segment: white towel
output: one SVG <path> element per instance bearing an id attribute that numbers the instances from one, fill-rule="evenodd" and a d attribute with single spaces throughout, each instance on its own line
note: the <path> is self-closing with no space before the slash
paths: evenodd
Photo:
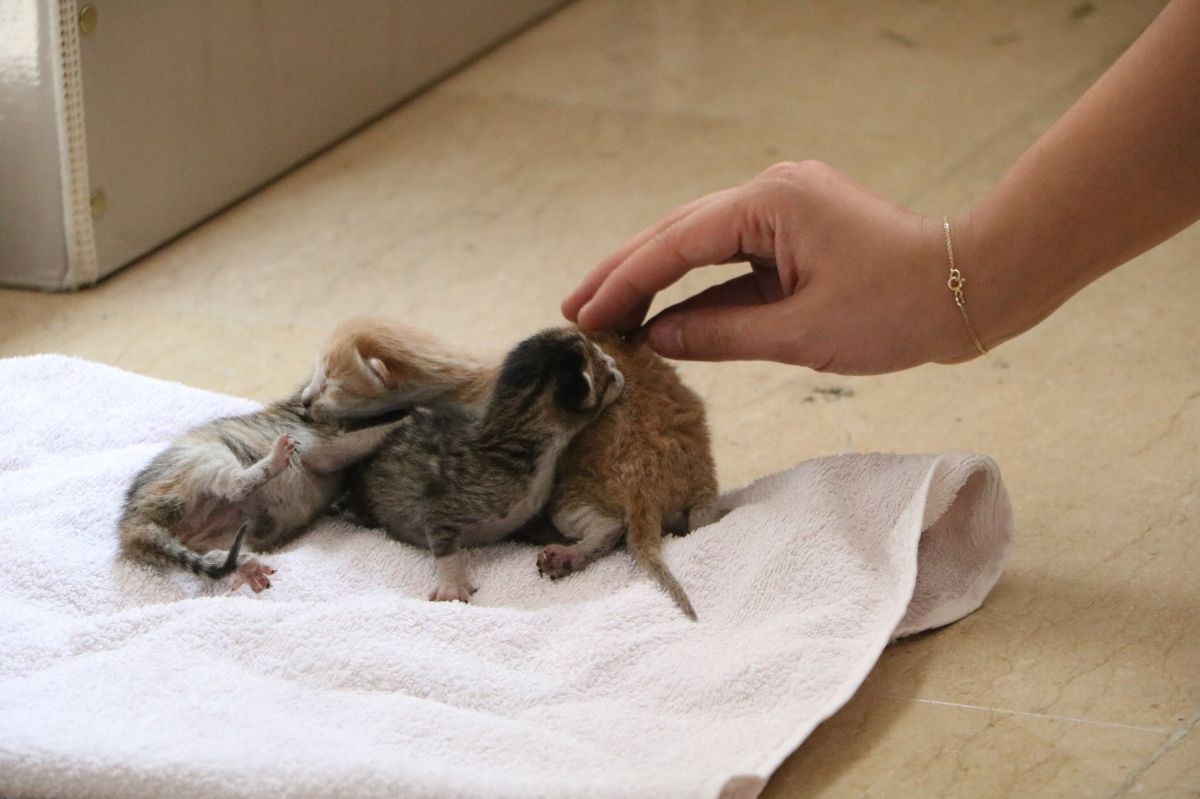
<path id="1" fill-rule="evenodd" d="M 855 692 L 890 639 L 957 620 L 978 607 L 999 576 L 1012 537 L 1009 504 L 994 462 L 979 455 L 847 455 L 810 461 L 726 495 L 734 509 L 722 522 L 665 543 L 666 559 L 693 599 L 700 621 L 692 622 L 620 551 L 557 583 L 538 577 L 533 546 L 508 544 L 470 553 L 470 566 L 479 589 L 471 605 L 425 601 L 433 576 L 429 555 L 334 519 L 265 560 L 277 569 L 270 589 L 257 596 L 178 570 L 159 570 L 117 559 L 114 523 L 129 479 L 173 435 L 216 416 L 250 411 L 255 404 L 56 355 L 0 360 L 0 795 L 7 797 L 649 797 L 755 796 L 780 762 Z"/>

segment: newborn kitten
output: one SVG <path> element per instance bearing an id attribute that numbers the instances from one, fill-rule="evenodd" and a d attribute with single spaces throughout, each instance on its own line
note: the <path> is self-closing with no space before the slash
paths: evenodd
<path id="1" fill-rule="evenodd" d="M 236 571 L 233 588 L 246 584 L 256 593 L 268 587 L 274 570 L 250 555 L 240 554 L 243 541 L 255 550 L 276 548 L 295 538 L 327 506 L 341 489 L 342 471 L 374 450 L 395 426 L 395 422 L 351 431 L 334 422 L 311 422 L 298 396 L 250 414 L 220 419 L 192 430 L 180 437 L 142 469 L 128 489 L 118 527 L 123 553 L 141 561 L 175 563 L 218 580 Z"/>
<path id="2" fill-rule="evenodd" d="M 559 480 L 547 510 L 554 527 L 575 543 L 547 545 L 537 557 L 539 573 L 557 579 L 584 568 L 588 563 L 613 550 L 623 538 L 633 557 L 664 587 L 687 617 L 697 619 L 687 594 L 662 559 L 663 530 L 682 534 L 717 521 L 723 515 L 717 506 L 717 485 L 703 400 L 680 381 L 675 369 L 642 342 L 624 340 L 613 334 L 590 334 L 610 354 L 627 378 L 622 400 L 590 426 L 560 460 Z"/>
<path id="3" fill-rule="evenodd" d="M 687 616 L 696 617 L 687 595 L 663 562 L 661 540 L 664 527 L 681 534 L 718 520 L 717 486 L 704 407 L 699 397 L 682 383 L 673 367 L 641 342 L 625 341 L 609 333 L 592 336 L 615 360 L 627 383 L 622 398 L 577 436 L 560 459 L 557 481 L 546 511 L 557 530 L 574 543 L 548 545 L 538 556 L 538 571 L 554 580 L 578 570 L 615 548 L 624 538 L 635 559 L 665 588 Z M 361 318 L 344 324 L 332 337 L 303 396 L 315 414 L 353 414 L 402 405 L 439 392 L 450 401 L 476 405 L 495 381 L 495 370 L 464 356 L 451 353 L 422 334 L 391 322 Z"/>
<path id="4" fill-rule="evenodd" d="M 437 583 L 429 598 L 468 602 L 474 588 L 469 584 L 461 547 L 494 543 L 513 532 L 540 511 L 549 497 L 559 456 L 572 438 L 621 393 L 624 379 L 609 357 L 576 331 L 553 328 L 522 341 L 505 359 L 481 414 L 462 404 L 417 408 L 356 471 L 351 493 L 351 509 L 372 526 L 383 526 L 391 537 L 434 552 Z"/>

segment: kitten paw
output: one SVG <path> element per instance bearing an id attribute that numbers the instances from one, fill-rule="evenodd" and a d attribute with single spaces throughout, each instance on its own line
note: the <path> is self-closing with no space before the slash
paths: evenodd
<path id="1" fill-rule="evenodd" d="M 255 558 L 251 557 L 241 562 L 232 580 L 231 591 L 235 591 L 243 585 L 249 586 L 254 593 L 258 593 L 270 587 L 269 575 L 275 574 L 275 570 Z"/>
<path id="2" fill-rule="evenodd" d="M 272 466 L 274 471 L 278 472 L 282 471 L 289 466 L 297 450 L 298 445 L 295 439 L 289 435 L 285 434 L 278 437 L 274 443 L 271 454 L 272 458 Z"/>
<path id="3" fill-rule="evenodd" d="M 446 584 L 438 584 L 430 594 L 428 598 L 432 601 L 458 601 L 469 604 L 471 595 L 478 589 L 468 584 L 448 583 Z"/>
<path id="4" fill-rule="evenodd" d="M 537 566 L 539 574 L 554 580 L 564 577 L 577 571 L 583 567 L 583 561 L 576 551 L 569 547 L 555 544 L 546 546 L 539 554 L 537 561 Z"/>

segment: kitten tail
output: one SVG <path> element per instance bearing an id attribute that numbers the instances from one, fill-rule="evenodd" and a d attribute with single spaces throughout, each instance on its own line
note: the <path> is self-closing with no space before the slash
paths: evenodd
<path id="1" fill-rule="evenodd" d="M 648 510 L 643 502 L 634 502 L 635 507 L 631 508 L 627 526 L 626 544 L 635 559 L 668 593 L 685 615 L 695 622 L 697 615 L 685 591 L 666 565 L 662 558 L 662 540 L 663 536 L 662 521 L 660 516 Z"/>
<path id="2" fill-rule="evenodd" d="M 215 563 L 210 554 L 202 555 L 184 545 L 162 527 L 152 524 L 145 528 L 145 534 L 127 542 L 126 548 L 138 551 L 144 556 L 160 558 L 179 564 L 197 574 L 203 574 L 214 579 L 221 579 L 237 570 L 240 550 L 248 525 L 244 523 L 237 533 L 223 562 Z"/>

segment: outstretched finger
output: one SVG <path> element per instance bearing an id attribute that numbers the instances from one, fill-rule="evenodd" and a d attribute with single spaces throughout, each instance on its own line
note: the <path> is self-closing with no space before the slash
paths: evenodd
<path id="1" fill-rule="evenodd" d="M 693 268 L 727 262 L 739 254 L 769 258 L 773 256 L 773 234 L 752 221 L 755 196 L 738 188 L 702 204 L 646 240 L 604 278 L 592 297 L 578 312 L 578 322 L 588 329 L 614 329 L 625 331 L 637 327 L 643 318 L 635 312 L 644 307 L 661 290 L 673 284 Z"/>
<path id="2" fill-rule="evenodd" d="M 676 208 L 656 222 L 629 239 L 620 247 L 591 270 L 577 288 L 572 291 L 562 302 L 561 309 L 564 316 L 572 321 L 578 321 L 578 312 L 593 296 L 595 292 L 613 270 L 615 269 L 647 241 L 675 223 L 683 217 L 732 189 L 727 189 L 706 195 Z"/>
<path id="3" fill-rule="evenodd" d="M 737 305 L 698 307 L 687 310 L 671 309 L 655 318 L 646 327 L 647 340 L 652 349 L 667 358 L 708 361 L 750 360 L 793 361 L 790 354 L 793 335 L 790 321 L 793 317 L 781 303 L 765 305 Z"/>

